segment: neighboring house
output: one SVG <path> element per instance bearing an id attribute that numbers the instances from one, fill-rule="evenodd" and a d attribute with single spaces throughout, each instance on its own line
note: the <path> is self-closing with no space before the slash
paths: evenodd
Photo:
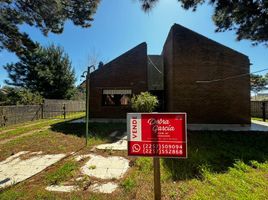
<path id="1" fill-rule="evenodd" d="M 143 91 L 148 91 L 157 96 L 161 103 L 161 105 L 158 110 L 168 112 L 187 112 L 188 123 L 223 124 L 250 124 L 250 75 L 237 78 L 229 78 L 242 74 L 249 73 L 249 61 L 248 57 L 188 29 L 177 24 L 174 24 L 169 33 L 163 48 L 162 55 L 147 55 L 147 47 L 146 43 L 142 43 L 113 60 L 92 73 L 90 83 L 90 112 L 92 118 L 125 118 L 127 112 L 131 112 L 129 101 L 132 95 L 137 94 Z M 223 79 L 225 80 L 213 81 L 216 79 Z M 199 82 L 208 80 L 212 82 Z"/>

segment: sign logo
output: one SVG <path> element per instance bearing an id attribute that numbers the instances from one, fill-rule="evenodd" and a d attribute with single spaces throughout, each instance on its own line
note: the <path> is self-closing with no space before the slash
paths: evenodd
<path id="1" fill-rule="evenodd" d="M 138 144 L 134 144 L 132 147 L 132 152 L 134 152 L 135 153 L 140 151 L 141 149 L 140 145 Z"/>

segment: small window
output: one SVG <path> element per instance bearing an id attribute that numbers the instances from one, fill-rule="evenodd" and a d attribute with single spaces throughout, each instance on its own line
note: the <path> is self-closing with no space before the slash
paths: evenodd
<path id="1" fill-rule="evenodd" d="M 103 105 L 106 106 L 125 106 L 130 104 L 130 100 L 132 92 L 131 90 L 121 90 L 117 89 L 119 90 L 103 90 L 102 98 L 103 100 Z"/>

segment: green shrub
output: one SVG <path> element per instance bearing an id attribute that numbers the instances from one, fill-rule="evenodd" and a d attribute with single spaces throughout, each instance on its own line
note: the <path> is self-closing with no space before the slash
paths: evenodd
<path id="1" fill-rule="evenodd" d="M 141 92 L 141 94 L 139 95 L 135 95 L 131 100 L 131 105 L 132 109 L 136 112 L 150 112 L 154 111 L 156 107 L 157 107 L 159 103 L 157 97 L 152 95 L 148 92 Z"/>

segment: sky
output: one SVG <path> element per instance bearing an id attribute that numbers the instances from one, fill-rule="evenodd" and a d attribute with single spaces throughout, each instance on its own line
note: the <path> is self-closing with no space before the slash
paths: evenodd
<path id="1" fill-rule="evenodd" d="M 138 0 L 102 0 L 96 13 L 91 27 L 86 29 L 74 25 L 70 22 L 66 22 L 63 34 L 56 34 L 50 33 L 47 37 L 43 36 L 40 30 L 29 26 L 24 25 L 20 28 L 29 34 L 31 38 L 45 46 L 53 43 L 62 46 L 71 59 L 73 68 L 75 69 L 76 77 L 76 85 L 83 81 L 80 77 L 90 63 L 90 57 L 96 57 L 105 63 L 109 62 L 123 53 L 141 43 L 146 41 L 148 48 L 148 54 L 161 54 L 164 42 L 171 27 L 174 23 L 182 25 L 209 38 L 240 52 L 248 56 L 252 64 L 250 68 L 251 72 L 257 71 L 268 67 L 267 61 L 268 55 L 268 48 L 263 45 L 252 46 L 250 41 L 236 41 L 236 37 L 235 33 L 231 31 L 220 33 L 215 33 L 215 27 L 211 17 L 214 9 L 209 5 L 204 5 L 198 8 L 196 12 L 188 11 L 183 10 L 177 0 L 161 0 L 151 12 L 147 13 L 143 12 L 141 8 Z M 8 78 L 7 74 L 3 67 L 5 64 L 18 61 L 15 55 L 4 50 L 0 52 L 0 85 L 4 86 L 4 80 Z"/>

